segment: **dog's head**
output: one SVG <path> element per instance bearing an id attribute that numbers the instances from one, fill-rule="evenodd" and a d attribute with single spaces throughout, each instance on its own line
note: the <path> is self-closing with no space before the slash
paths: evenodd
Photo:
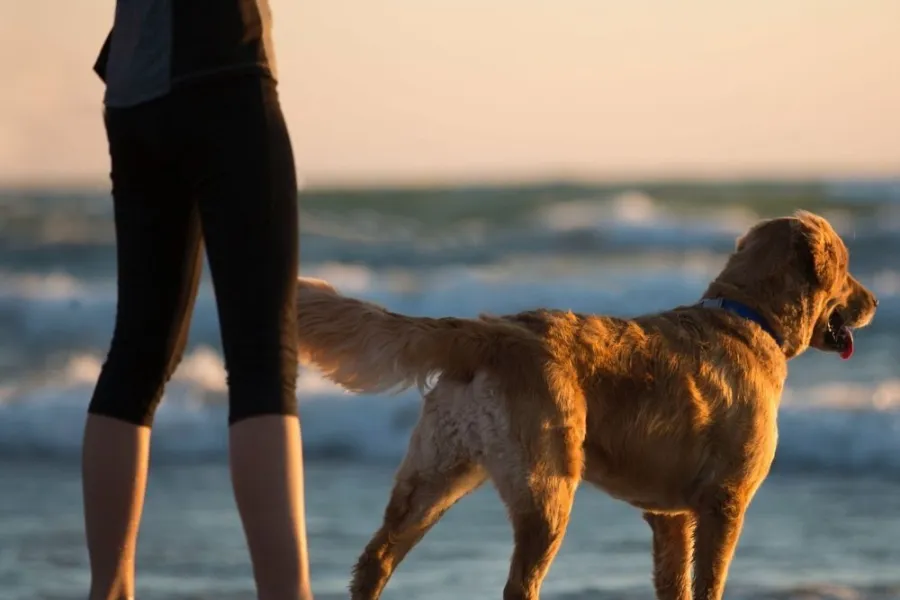
<path id="1" fill-rule="evenodd" d="M 853 329 L 868 326 L 874 315 L 877 304 L 876 297 L 849 273 L 849 254 L 843 241 L 823 217 L 804 211 L 799 211 L 792 216 L 767 220 L 756 225 L 737 241 L 735 252 L 730 257 L 723 271 L 707 291 L 707 295 L 720 295 L 744 302 L 759 311 L 779 334 L 783 342 L 782 348 L 789 359 L 810 347 L 839 354 L 848 359 L 854 350 Z"/>

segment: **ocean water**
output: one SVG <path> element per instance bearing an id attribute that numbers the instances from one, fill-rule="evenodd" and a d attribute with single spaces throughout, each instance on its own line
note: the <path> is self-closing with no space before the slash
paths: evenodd
<path id="1" fill-rule="evenodd" d="M 810 352 L 793 361 L 779 419 L 780 441 L 773 472 L 751 508 L 730 577 L 728 598 L 872 600 L 900 597 L 900 305 L 900 181 L 806 183 L 565 185 L 303 192 L 301 196 L 301 274 L 325 278 L 344 291 L 410 314 L 470 316 L 543 306 L 627 316 L 695 300 L 724 261 L 737 236 L 758 219 L 804 208 L 828 216 L 850 247 L 852 271 L 882 300 L 874 324 L 857 334 L 857 353 L 846 363 L 834 355 Z M 83 598 L 88 582 L 82 529 L 78 455 L 86 405 L 111 334 L 115 308 L 114 241 L 108 193 L 87 190 L 0 191 L 0 599 Z M 151 481 L 139 551 L 139 598 L 251 598 L 250 570 L 228 480 L 226 463 L 226 387 L 210 280 L 205 277 L 193 318 L 190 347 L 169 387 L 155 424 Z M 316 598 L 343 598 L 353 561 L 379 523 L 392 478 L 420 406 L 415 394 L 352 397 L 305 369 L 298 382 L 306 457 L 310 538 Z M 511 550 L 511 532 L 500 503 L 489 485 L 458 504 L 402 564 L 383 597 L 411 600 L 500 597 Z M 585 486 L 579 493 L 569 534 L 545 584 L 544 597 L 554 600 L 651 598 L 649 532 L 637 511 Z"/>

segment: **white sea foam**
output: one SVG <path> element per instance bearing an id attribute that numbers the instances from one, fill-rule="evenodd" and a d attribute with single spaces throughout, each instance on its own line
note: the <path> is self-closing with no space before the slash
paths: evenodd
<path id="1" fill-rule="evenodd" d="M 641 192 L 629 191 L 615 196 L 605 203 L 589 198 L 549 204 L 538 209 L 534 216 L 534 225 L 554 231 L 568 231 L 586 228 L 611 231 L 627 229 L 631 231 L 642 230 L 659 234 L 682 235 L 718 235 L 735 236 L 744 232 L 758 220 L 759 216 L 748 208 L 736 205 L 719 207 L 701 220 L 692 215 L 675 212 L 667 209 L 664 204 Z"/>
<path id="2" fill-rule="evenodd" d="M 678 210 L 639 192 L 628 192 L 607 200 L 585 199 L 540 203 L 510 216 L 509 223 L 472 206 L 472 219 L 450 223 L 441 237 L 428 237 L 427 227 L 387 214 L 363 223 L 337 213 L 312 222 L 311 248 L 304 245 L 302 274 L 326 279 L 340 290 L 411 315 L 474 316 L 482 312 L 502 314 L 541 306 L 626 317 L 694 301 L 723 263 L 736 237 L 759 218 L 750 205 L 713 206 L 700 215 Z M 0 384 L 0 453 L 78 454 L 85 409 L 113 328 L 116 292 L 113 271 L 97 267 L 89 279 L 80 279 L 63 270 L 42 274 L 20 270 L 0 271 L 0 372 L 7 374 Z M 777 468 L 813 468 L 838 471 L 900 470 L 900 394 L 892 334 L 900 329 L 900 270 L 876 260 L 860 278 L 878 294 L 882 304 L 872 329 L 860 332 L 857 356 L 819 378 L 814 370 L 828 357 L 794 362 L 780 420 L 781 432 Z M 219 334 L 214 298 L 208 280 L 204 280 L 193 312 L 190 350 L 167 389 L 166 399 L 157 416 L 155 446 L 161 454 L 176 457 L 220 456 L 225 452 L 227 408 L 225 374 L 218 352 Z M 308 455 L 396 461 L 402 453 L 420 402 L 413 393 L 392 397 L 360 397 L 348 395 L 309 371 L 301 371 L 298 386 Z M 852 223 L 834 213 L 837 228 L 859 236 L 863 261 L 882 256 L 882 239 L 900 223 L 894 205 L 885 204 L 876 217 L 857 216 Z M 852 375 L 855 365 L 866 366 L 866 377 Z"/>
<path id="3" fill-rule="evenodd" d="M 840 383 L 807 387 L 788 387 L 779 419 L 780 439 L 775 469 L 811 469 L 838 473 L 885 472 L 900 475 L 900 379 L 861 384 Z M 309 370 L 302 370 L 298 378 L 298 397 L 301 408 L 304 442 L 309 459 L 338 457 L 353 460 L 376 460 L 396 462 L 405 451 L 408 435 L 418 415 L 420 399 L 412 392 L 394 396 L 359 396 L 348 394 Z M 77 455 L 86 406 L 101 363 L 97 355 L 81 355 L 73 357 L 62 369 L 40 380 L 6 383 L 0 390 L 0 454 Z M 154 446 L 158 456 L 179 460 L 222 457 L 226 449 L 226 415 L 227 397 L 224 366 L 217 352 L 202 346 L 185 357 L 169 386 L 155 423 Z"/>

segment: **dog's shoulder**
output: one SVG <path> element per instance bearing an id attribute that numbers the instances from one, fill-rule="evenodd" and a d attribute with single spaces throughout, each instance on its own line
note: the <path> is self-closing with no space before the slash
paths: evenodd
<path id="1" fill-rule="evenodd" d="M 685 306 L 635 319 L 635 323 L 643 330 L 648 341 L 646 357 L 652 362 L 691 377 L 712 377 L 730 381 L 734 385 L 780 391 L 787 374 L 786 359 L 771 342 L 765 333 L 752 323 L 723 311 L 715 311 L 693 306 Z"/>

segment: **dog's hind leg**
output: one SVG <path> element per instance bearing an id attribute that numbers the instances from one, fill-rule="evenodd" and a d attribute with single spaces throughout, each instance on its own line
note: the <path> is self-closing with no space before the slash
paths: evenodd
<path id="1" fill-rule="evenodd" d="M 503 600 L 538 600 L 542 583 L 562 543 L 569 519 L 576 491 L 581 475 L 581 442 L 567 443 L 576 438 L 558 430 L 551 430 L 533 440 L 530 449 L 534 454 L 519 465 L 506 454 L 504 461 L 494 460 L 488 466 L 490 475 L 508 509 L 514 532 L 514 548 L 507 582 L 503 594 Z M 543 444 L 540 437 L 558 438 Z"/>
<path id="2" fill-rule="evenodd" d="M 479 486 L 487 478 L 484 469 L 460 453 L 454 456 L 449 451 L 452 447 L 441 436 L 439 430 L 425 427 L 420 422 L 412 436 L 408 452 L 396 476 L 396 480 L 384 517 L 383 524 L 365 548 L 355 567 L 350 588 L 352 600 L 377 600 L 395 569 L 413 547 L 455 502 Z"/>
<path id="3" fill-rule="evenodd" d="M 656 514 L 647 512 L 643 517 L 651 527 L 653 534 L 653 553 L 654 583 L 657 600 L 691 600 L 691 569 L 693 549 L 694 518 L 689 514 Z"/>

